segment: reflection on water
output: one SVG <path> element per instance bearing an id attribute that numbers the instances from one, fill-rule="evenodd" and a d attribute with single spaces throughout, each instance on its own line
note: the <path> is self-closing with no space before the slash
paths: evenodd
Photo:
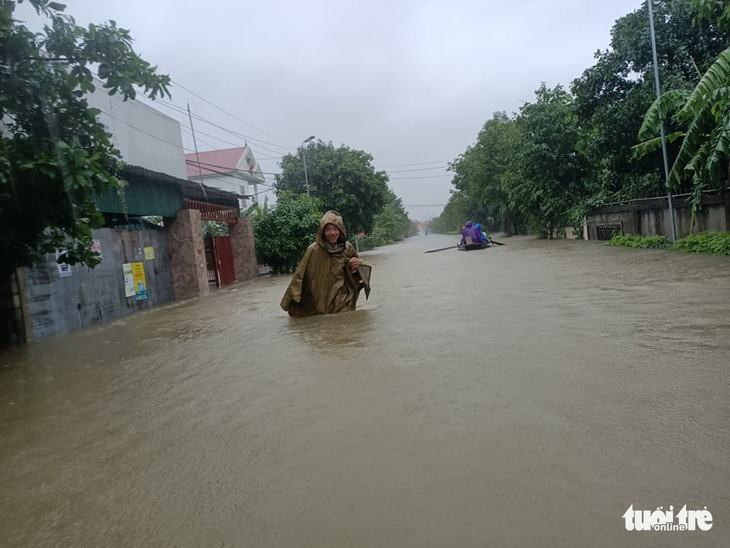
<path id="1" fill-rule="evenodd" d="M 632 536 L 631 545 L 728 546 L 730 423 L 730 261 L 724 258 L 610 248 L 591 243 L 510 238 L 505 246 L 470 252 L 451 250 L 429 254 L 423 251 L 453 245 L 453 238 L 430 235 L 364 254 L 374 267 L 372 296 L 353 313 L 292 320 L 278 306 L 289 277 L 267 278 L 219 291 L 209 297 L 165 305 L 114 323 L 43 340 L 0 354 L 0 535 L 5 546 L 626 546 L 622 516 L 628 507 L 708 507 L 716 520 L 711 532 Z"/>
<path id="2" fill-rule="evenodd" d="M 375 317 L 370 310 L 357 310 L 348 313 L 308 318 L 290 318 L 288 327 L 291 333 L 295 335 L 298 340 L 310 345 L 319 353 L 335 357 L 347 355 L 351 356 L 355 353 L 361 353 L 365 348 L 370 348 L 374 345 L 373 334 L 375 327 Z"/>

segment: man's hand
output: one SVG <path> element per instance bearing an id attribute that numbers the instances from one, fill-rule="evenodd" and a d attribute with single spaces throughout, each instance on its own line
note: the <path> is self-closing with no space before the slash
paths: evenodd
<path id="1" fill-rule="evenodd" d="M 358 270 L 360 263 L 359 259 L 356 257 L 352 257 L 349 261 L 350 269 L 351 267 L 352 272 L 354 272 Z"/>

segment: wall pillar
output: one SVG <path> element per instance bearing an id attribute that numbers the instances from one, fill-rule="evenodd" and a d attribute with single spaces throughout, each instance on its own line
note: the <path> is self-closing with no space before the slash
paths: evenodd
<path id="1" fill-rule="evenodd" d="M 178 216 L 174 219 L 165 218 L 165 226 L 167 235 L 173 281 L 173 287 L 175 299 L 182 299 L 207 295 L 210 291 L 208 284 L 204 244 L 201 221 L 201 214 L 199 210 L 186 209 L 178 211 Z"/>
<path id="2" fill-rule="evenodd" d="M 252 217 L 243 217 L 238 219 L 238 223 L 230 225 L 229 230 L 232 246 L 237 281 L 240 282 L 258 278 L 259 274 L 258 264 L 256 254 Z"/>

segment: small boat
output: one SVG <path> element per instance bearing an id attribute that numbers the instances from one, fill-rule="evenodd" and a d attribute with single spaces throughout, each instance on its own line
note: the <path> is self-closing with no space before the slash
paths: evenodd
<path id="1" fill-rule="evenodd" d="M 478 242 L 476 243 L 467 243 L 463 245 L 460 244 L 457 246 L 459 250 L 465 251 L 469 251 L 488 248 L 492 245 L 490 242 Z"/>
<path id="2" fill-rule="evenodd" d="M 457 246 L 459 250 L 466 251 L 470 251 L 480 249 L 484 249 L 490 247 L 491 243 L 488 241 L 484 242 L 482 241 L 478 242 L 474 242 L 470 236 L 465 236 L 467 237 L 461 239 L 465 242 L 462 245 L 461 241 Z"/>

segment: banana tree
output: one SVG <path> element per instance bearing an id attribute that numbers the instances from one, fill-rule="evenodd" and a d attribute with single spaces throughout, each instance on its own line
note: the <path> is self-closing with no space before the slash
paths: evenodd
<path id="1" fill-rule="evenodd" d="M 701 199 L 704 191 L 730 184 L 728 160 L 730 156 L 730 47 L 721 53 L 692 90 L 674 90 L 666 92 L 656 99 L 646 113 L 638 136 L 639 142 L 634 148 L 635 155 L 641 157 L 661 147 L 660 129 L 664 120 L 673 119 L 681 129 L 665 136 L 670 143 L 682 138 L 682 144 L 670 172 L 668 185 L 672 188 L 690 179 L 692 184 L 691 203 L 694 214 L 701 206 Z M 709 7 L 717 7 L 722 3 L 712 0 L 695 0 L 692 7 L 698 15 L 697 20 L 709 17 Z M 717 22 L 727 22 L 730 5 L 726 3 Z"/>

